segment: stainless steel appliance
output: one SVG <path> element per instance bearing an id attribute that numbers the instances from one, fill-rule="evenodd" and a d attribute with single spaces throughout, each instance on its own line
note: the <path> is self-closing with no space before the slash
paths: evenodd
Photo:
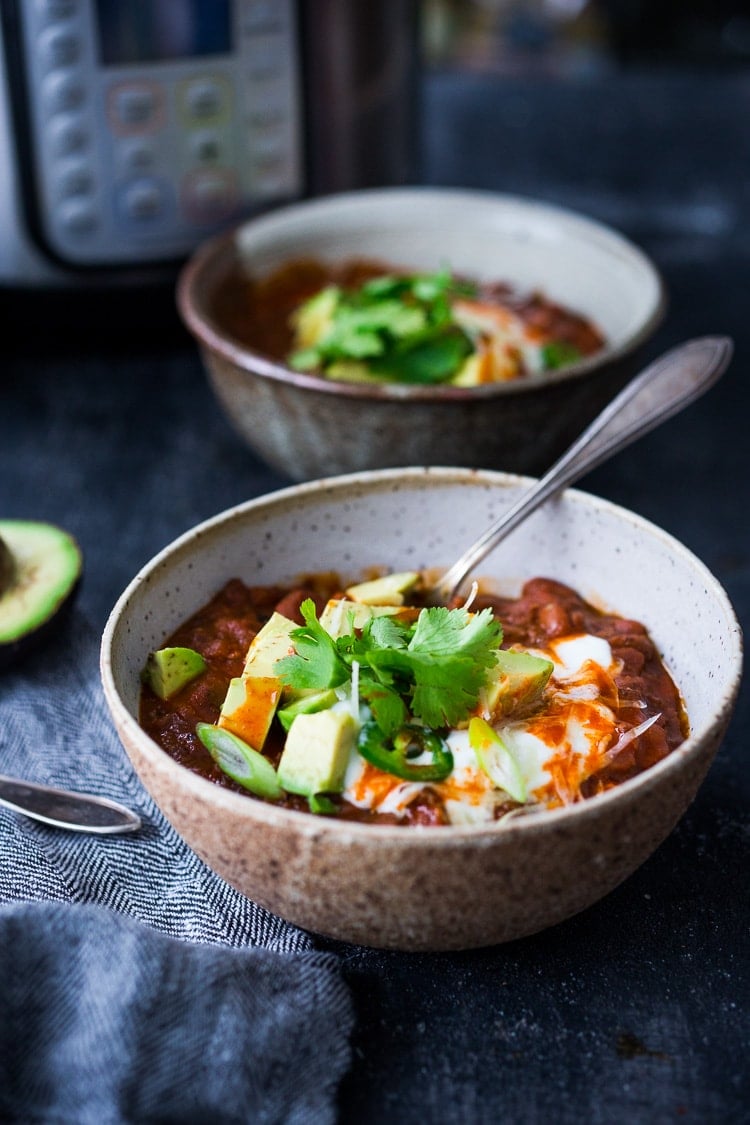
<path id="1" fill-rule="evenodd" d="M 355 3 L 351 0 L 69 0 L 0 0 L 0 283 L 15 286 L 123 281 L 162 272 L 210 233 L 242 216 L 311 194 L 409 180 L 414 152 L 416 40 L 416 4 L 410 0 Z"/>

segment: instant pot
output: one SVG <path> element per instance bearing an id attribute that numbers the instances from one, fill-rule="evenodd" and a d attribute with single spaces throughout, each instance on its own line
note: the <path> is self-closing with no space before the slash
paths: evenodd
<path id="1" fill-rule="evenodd" d="M 102 284 L 166 275 L 201 239 L 241 217 L 307 196 L 346 189 L 407 182 L 414 172 L 417 56 L 416 0 L 355 3 L 351 0 L 75 0 L 0 0 L 0 285 L 15 286 Z"/>

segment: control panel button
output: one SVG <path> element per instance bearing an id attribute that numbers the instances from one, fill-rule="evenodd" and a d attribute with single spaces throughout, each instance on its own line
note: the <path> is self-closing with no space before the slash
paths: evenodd
<path id="1" fill-rule="evenodd" d="M 208 77 L 184 82 L 180 89 L 180 101 L 183 117 L 191 124 L 198 124 L 209 121 L 225 120 L 229 117 L 230 101 L 230 88 L 227 81 L 219 77 L 213 78 Z"/>
<path id="2" fill-rule="evenodd" d="M 274 39 L 267 39 L 257 45 L 256 49 L 250 54 L 246 64 L 246 73 L 253 82 L 267 82 L 277 78 L 283 68 L 283 43 L 278 42 Z"/>
<path id="3" fill-rule="evenodd" d="M 223 147 L 219 134 L 212 130 L 201 130 L 194 133 L 190 138 L 189 146 L 191 155 L 195 161 L 201 164 L 213 164 L 219 162 L 222 156 Z"/>
<path id="4" fill-rule="evenodd" d="M 93 233 L 98 225 L 98 214 L 95 206 L 89 198 L 71 198 L 61 203 L 57 212 L 61 227 L 70 234 L 79 235 L 87 235 Z"/>
<path id="5" fill-rule="evenodd" d="M 277 0 L 251 0 L 245 7 L 242 22 L 243 29 L 246 33 L 255 35 L 271 31 L 277 31 L 283 27 L 285 15 L 283 11 L 279 9 Z"/>
<path id="6" fill-rule="evenodd" d="M 124 184 L 120 191 L 120 209 L 125 218 L 138 224 L 154 220 L 164 211 L 166 203 L 166 195 L 164 186 L 159 180 L 149 177 L 143 177 Z"/>
<path id="7" fill-rule="evenodd" d="M 63 157 L 85 151 L 90 141 L 89 129 L 84 119 L 81 115 L 73 113 L 64 113 L 56 116 L 49 122 L 49 135 L 52 154 L 56 157 Z"/>
<path id="8" fill-rule="evenodd" d="M 197 170 L 187 175 L 183 181 L 182 202 L 186 216 L 193 222 L 209 222 L 228 216 L 237 207 L 238 199 L 236 174 L 230 169 L 212 169 L 210 170 Z"/>
<path id="9" fill-rule="evenodd" d="M 81 107 L 85 99 L 85 90 L 83 85 L 76 75 L 56 70 L 45 79 L 44 88 L 44 99 L 49 113 L 57 113 L 74 110 Z"/>
<path id="10" fill-rule="evenodd" d="M 60 197 L 86 196 L 92 192 L 94 187 L 94 178 L 90 164 L 84 160 L 68 160 L 61 164 L 55 182 Z"/>
<path id="11" fill-rule="evenodd" d="M 156 83 L 146 82 L 123 82 L 112 86 L 108 93 L 107 103 L 108 115 L 113 131 L 119 135 L 154 131 L 162 124 L 164 112 L 164 99 L 162 90 Z"/>
<path id="12" fill-rule="evenodd" d="M 116 159 L 119 166 L 125 173 L 134 175 L 152 171 L 156 164 L 157 152 L 153 138 L 136 136 L 121 139 L 116 146 Z"/>
<path id="13" fill-rule="evenodd" d="M 36 5 L 38 16 L 43 23 L 51 23 L 70 18 L 76 14 L 80 7 L 80 0 L 38 0 Z"/>
<path id="14" fill-rule="evenodd" d="M 40 37 L 40 53 L 45 67 L 49 70 L 74 66 L 80 59 L 80 38 L 72 32 L 63 28 L 53 27 L 46 30 Z"/>

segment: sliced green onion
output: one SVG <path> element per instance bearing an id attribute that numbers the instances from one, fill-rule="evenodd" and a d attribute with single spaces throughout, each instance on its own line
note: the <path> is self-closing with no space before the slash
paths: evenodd
<path id="1" fill-rule="evenodd" d="M 220 769 L 230 778 L 256 795 L 271 800 L 278 800 L 283 796 L 284 792 L 279 783 L 275 769 L 264 756 L 228 730 L 208 723 L 197 723 L 196 734 Z"/>
<path id="2" fill-rule="evenodd" d="M 310 812 L 319 815 L 332 815 L 338 813 L 338 806 L 329 798 L 323 794 L 314 794 L 308 798 Z"/>
<path id="3" fill-rule="evenodd" d="M 469 741 L 480 766 L 496 787 L 502 789 L 521 804 L 525 804 L 528 798 L 527 787 L 515 757 L 510 749 L 493 727 L 483 719 L 474 716 L 469 722 Z"/>

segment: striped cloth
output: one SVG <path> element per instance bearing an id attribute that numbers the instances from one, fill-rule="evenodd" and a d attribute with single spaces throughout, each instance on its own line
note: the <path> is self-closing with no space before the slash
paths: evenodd
<path id="1" fill-rule="evenodd" d="M 120 801 L 140 813 L 145 827 L 134 835 L 99 837 L 55 830 L 0 807 L 0 1121 L 110 1124 L 134 1121 L 333 1122 L 337 1086 L 348 1065 L 353 1009 L 335 957 L 316 951 L 310 937 L 247 900 L 210 871 L 168 825 L 136 777 L 112 727 L 98 680 L 98 636 L 77 611 L 53 642 L 0 676 L 0 772 L 28 780 L 95 793 Z"/>

